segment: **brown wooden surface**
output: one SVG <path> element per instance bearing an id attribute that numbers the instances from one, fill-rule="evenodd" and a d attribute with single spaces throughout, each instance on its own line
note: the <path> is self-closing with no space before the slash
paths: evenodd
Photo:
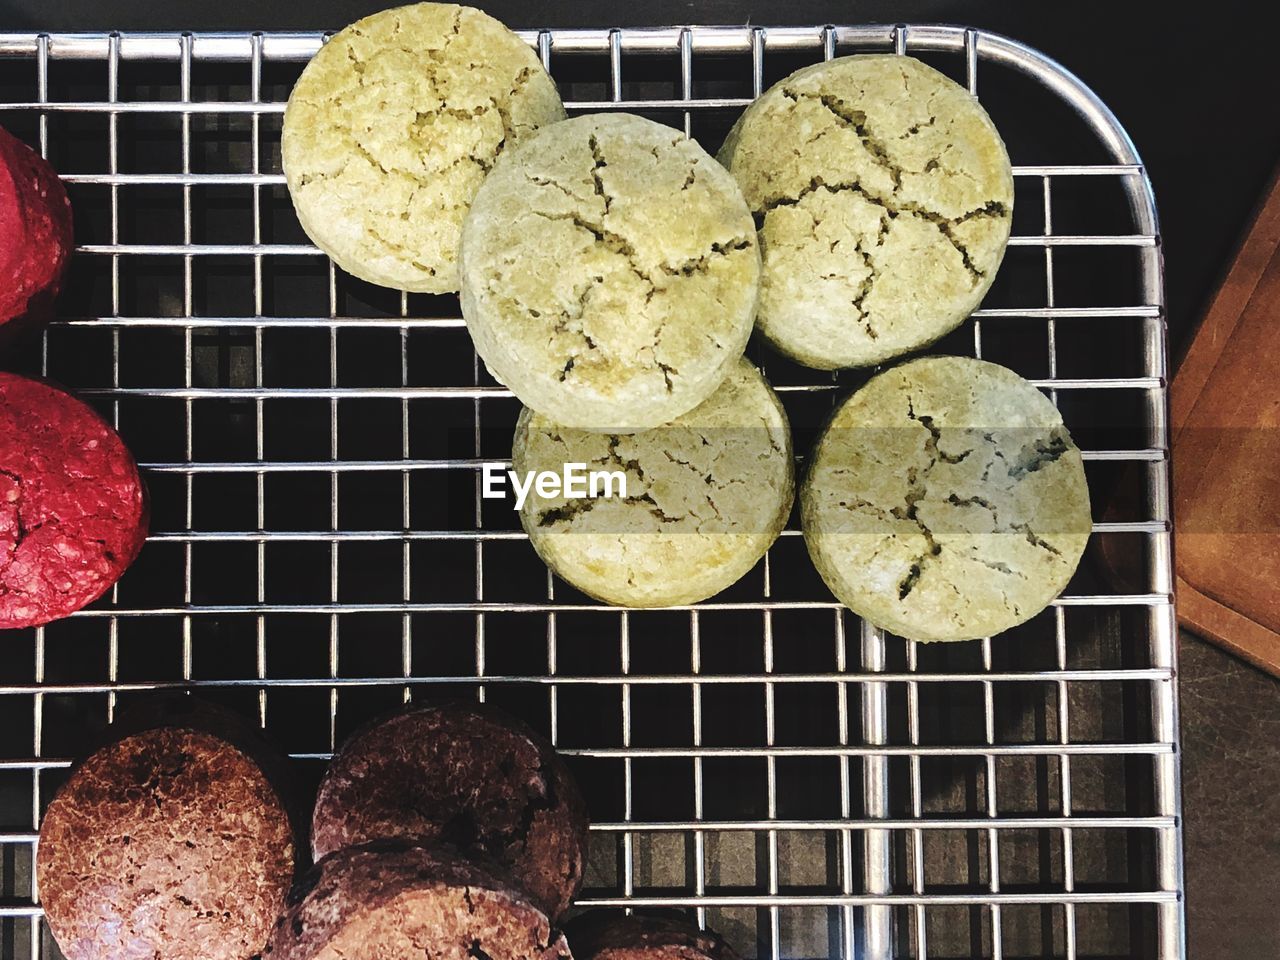
<path id="1" fill-rule="evenodd" d="M 1187 626 L 1272 673 L 1280 676 L 1280 444 L 1280 331 L 1280 176 L 1275 178 L 1172 383 L 1173 464 L 1178 616 Z"/>

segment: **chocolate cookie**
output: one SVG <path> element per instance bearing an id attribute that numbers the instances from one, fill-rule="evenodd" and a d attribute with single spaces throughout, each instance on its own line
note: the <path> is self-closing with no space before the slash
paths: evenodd
<path id="1" fill-rule="evenodd" d="M 396 837 L 444 840 L 464 850 L 483 850 L 529 892 L 530 899 L 554 920 L 566 912 L 581 883 L 587 843 L 587 813 L 579 788 L 549 743 L 514 719 L 485 705 L 458 702 L 416 708 L 385 719 L 357 732 L 340 748 L 320 785 L 312 819 L 312 849 L 317 860 L 332 851 L 377 838 Z"/>
<path id="2" fill-rule="evenodd" d="M 154 960 L 243 960 L 259 953 L 281 908 L 294 873 L 296 848 L 285 802 L 256 760 L 239 747 L 205 730 L 182 726 L 160 726 L 127 735 L 96 752 L 76 767 L 47 810 L 41 826 L 36 867 L 41 898 L 50 929 L 68 960 Z"/>
<path id="3" fill-rule="evenodd" d="M 425 848 L 400 840 L 382 840 L 343 849 L 325 857 L 303 877 L 290 893 L 285 914 L 278 921 L 264 955 L 272 960 L 335 960 L 342 957 L 425 958 L 432 960 L 554 960 L 571 957 L 563 937 L 543 913 L 529 903 L 523 892 L 510 886 L 483 858 L 464 857 L 445 845 Z"/>
<path id="4" fill-rule="evenodd" d="M 719 935 L 709 930 L 703 930 L 678 917 L 625 915 L 603 910 L 594 910 L 576 917 L 566 928 L 566 935 L 574 952 L 575 960 L 737 960 L 737 956 Z"/>

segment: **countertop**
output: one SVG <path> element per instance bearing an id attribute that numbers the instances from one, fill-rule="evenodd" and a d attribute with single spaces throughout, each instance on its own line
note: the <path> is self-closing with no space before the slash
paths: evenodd
<path id="1" fill-rule="evenodd" d="M 697 3 L 666 0 L 619 9 L 582 0 L 494 0 L 480 4 L 513 26 L 687 23 L 867 22 L 930 21 L 970 23 L 1014 36 L 1057 58 L 1089 83 L 1125 123 L 1150 171 L 1162 215 L 1171 347 L 1177 357 L 1280 156 L 1280 124 L 1275 120 L 1280 81 L 1271 45 L 1280 11 L 1237 0 L 1202 5 L 982 3 L 934 0 L 848 4 L 800 0 L 784 5 L 728 0 Z M 1197 960 L 1230 960 L 1280 955 L 1280 683 L 1185 632 L 1181 636 L 1181 688 L 1189 952 Z M 313 0 L 306 4 L 257 0 L 105 0 L 92 4 L 62 0 L 0 0 L 0 30 L 265 29 L 336 27 L 387 4 L 382 0 Z"/>
<path id="2" fill-rule="evenodd" d="M 1185 847 L 1189 953 L 1198 960 L 1274 957 L 1280 950 L 1280 786 L 1280 682 L 1187 632 L 1182 630 L 1180 651 Z"/>

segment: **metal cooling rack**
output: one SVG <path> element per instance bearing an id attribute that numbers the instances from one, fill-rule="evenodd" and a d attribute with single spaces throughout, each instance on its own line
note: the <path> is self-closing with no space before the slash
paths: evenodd
<path id="1" fill-rule="evenodd" d="M 581 777 L 596 819 L 585 904 L 692 909 L 749 957 L 1184 957 L 1174 624 L 1171 580 L 1162 269 L 1155 208 L 1145 170 L 1118 120 L 1077 78 L 1037 52 L 1003 37 L 952 26 L 545 30 L 523 34 L 556 76 L 571 111 L 629 109 L 681 126 L 712 148 L 750 98 L 801 63 L 860 50 L 920 54 L 983 94 L 1017 161 L 1014 236 L 1000 279 L 977 316 L 939 349 L 984 355 L 1018 368 L 1058 402 L 1083 448 L 1094 494 L 1129 477 L 1131 514 L 1095 524 L 1095 540 L 1126 544 L 1131 567 L 1118 582 L 1088 563 L 1060 600 L 1024 629 L 981 643 L 929 647 L 881 635 L 834 604 L 809 567 L 794 524 L 758 569 L 731 591 L 691 609 L 631 613 L 597 606 L 544 573 L 505 506 L 480 501 L 477 464 L 506 456 L 516 408 L 471 353 L 455 299 L 387 294 L 337 273 L 297 230 L 279 169 L 279 123 L 289 88 L 322 34 L 0 35 L 0 121 L 55 160 L 76 202 L 80 248 L 59 321 L 19 364 L 73 385 L 113 418 L 144 464 L 153 495 L 154 533 L 136 568 L 98 606 L 64 622 L 0 639 L 0 944 L 4 958 L 56 957 L 30 873 L 40 814 L 72 758 L 124 701 L 160 687 L 189 687 L 257 714 L 312 779 L 346 730 L 414 694 L 457 692 L 498 701 L 551 734 Z M 809 372 L 759 353 L 792 416 L 803 452 L 824 412 L 862 377 Z"/>

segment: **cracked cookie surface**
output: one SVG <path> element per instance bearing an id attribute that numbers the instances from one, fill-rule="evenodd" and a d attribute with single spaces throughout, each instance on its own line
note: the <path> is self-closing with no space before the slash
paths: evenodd
<path id="1" fill-rule="evenodd" d="M 145 543 L 148 517 L 144 488 L 135 463 L 119 436 L 87 405 L 47 383 L 0 372 L 0 630 L 40 625 L 68 615 L 101 597 L 132 563 Z"/>
<path id="2" fill-rule="evenodd" d="M 966 357 L 928 357 L 902 364 L 874 377 L 838 410 L 817 445 L 800 497 L 805 538 L 814 563 L 836 597 L 853 611 L 895 634 L 918 640 L 958 640 L 989 636 L 1033 618 L 1061 592 L 1075 571 L 1091 530 L 1090 505 L 1082 459 L 1053 404 L 1035 387 L 1004 367 Z"/>
<path id="3" fill-rule="evenodd" d="M 64 186 L 52 166 L 25 143 L 0 128 L 0 339 L 4 340 L 48 318 L 74 247 L 71 206 Z"/>
<path id="4" fill-rule="evenodd" d="M 1008 241 L 1013 205 L 1012 169 L 1002 140 L 979 102 L 963 88 L 913 57 L 860 54 L 806 67 L 779 82 L 748 107 L 727 138 L 718 157 L 740 183 L 759 226 L 763 265 L 757 323 L 764 336 L 783 352 L 802 363 L 824 369 L 872 365 L 929 344 L 959 325 L 979 304 L 994 279 Z"/>
<path id="5" fill-rule="evenodd" d="M 463 313 L 477 348 L 490 370 L 528 406 L 563 425 L 594 430 L 626 431 L 657 427 L 689 411 L 711 395 L 743 351 L 752 328 L 760 267 L 756 230 L 734 179 L 695 143 L 674 129 L 631 115 L 581 116 L 543 129 L 503 157 L 480 190 L 464 225 L 460 265 Z"/>
<path id="6" fill-rule="evenodd" d="M 46 811 L 41 826 L 36 865 L 41 898 L 52 933 L 68 960 L 173 958 L 177 960 L 243 960 L 262 950 L 293 879 L 295 858 L 292 829 L 283 801 L 255 761 L 223 739 L 198 730 L 161 727 L 124 738 L 93 754 L 75 769 Z"/>
<path id="7" fill-rule="evenodd" d="M 588 813 L 579 788 L 551 745 L 512 717 L 482 704 L 454 702 L 419 707 L 382 719 L 353 734 L 336 754 L 320 785 L 312 817 L 312 849 L 316 860 L 336 850 L 380 837 L 417 837 L 448 841 L 464 851 L 479 850 L 504 868 L 529 894 L 532 901 L 554 919 L 566 913 L 582 882 L 587 846 Z"/>
<path id="8" fill-rule="evenodd" d="M 439 293 L 457 291 L 457 249 L 463 217 L 477 189 L 500 152 L 540 126 L 564 119 L 564 109 L 554 84 L 531 48 L 503 25 L 477 9 L 450 4 L 422 3 L 383 11 L 353 23 L 332 37 L 308 64 L 290 95 L 282 133 L 282 163 L 296 212 L 307 235 L 344 270 L 364 280 L 402 290 Z"/>
<path id="9" fill-rule="evenodd" d="M 571 960 L 564 937 L 537 908 L 529 904 L 523 891 L 483 857 L 464 857 L 446 845 L 418 846 L 402 840 L 379 840 L 337 851 L 323 858 L 291 889 L 285 914 L 280 917 L 262 958 L 273 960 L 345 960 L 349 958 L 427 958 L 431 960 Z"/>
<path id="10" fill-rule="evenodd" d="M 561 471 L 565 463 L 584 463 L 587 469 L 624 473 L 627 496 L 569 499 L 562 496 L 540 497 L 532 489 L 521 511 L 521 521 L 539 555 L 556 573 L 587 594 L 612 604 L 639 608 L 700 602 L 736 582 L 756 564 L 784 527 L 790 512 L 794 490 L 792 449 L 788 422 L 777 398 L 755 366 L 740 358 L 717 391 L 693 411 L 664 426 L 634 434 L 612 435 L 562 427 L 527 408 L 520 417 L 513 446 L 515 471 Z"/>

